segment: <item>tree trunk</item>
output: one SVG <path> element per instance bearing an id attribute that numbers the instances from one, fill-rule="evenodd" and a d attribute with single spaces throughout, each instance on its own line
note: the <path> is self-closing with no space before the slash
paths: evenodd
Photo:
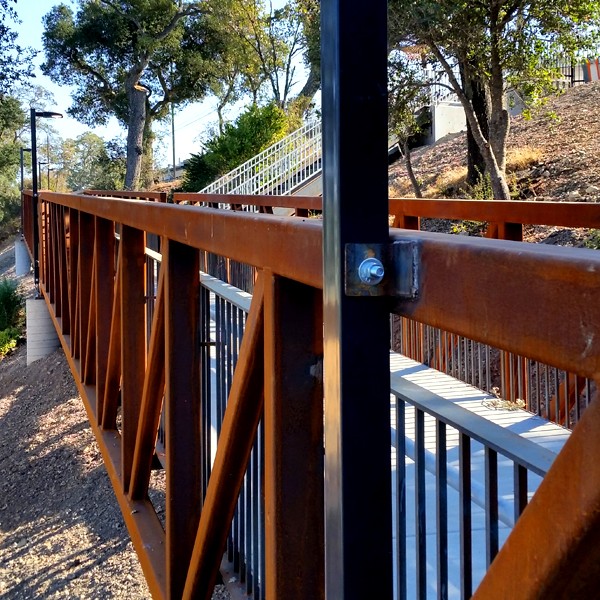
<path id="1" fill-rule="evenodd" d="M 414 191 L 416 198 L 422 198 L 422 193 L 418 182 L 413 170 L 411 158 L 411 153 L 409 145 L 408 140 L 403 141 L 403 148 L 404 158 L 408 176 Z"/>
<path id="2" fill-rule="evenodd" d="M 143 140 L 143 150 L 140 177 L 140 181 L 143 189 L 148 190 L 154 183 L 154 172 L 153 151 L 154 135 L 152 131 L 150 116 L 147 116 L 144 129 Z M 148 106 L 147 108 L 147 115 L 149 115 Z"/>
<path id="3" fill-rule="evenodd" d="M 473 76 L 471 70 L 461 63 L 460 73 L 465 94 L 471 103 L 482 133 L 485 138 L 489 140 L 489 129 L 490 109 L 489 96 L 487 92 L 486 87 L 479 77 Z M 486 172 L 486 165 L 485 160 L 475 139 L 470 123 L 467 120 L 467 172 L 466 183 L 471 186 L 477 185 Z"/>
<path id="4" fill-rule="evenodd" d="M 429 44 L 430 48 L 443 67 L 465 111 L 465 115 L 472 132 L 474 138 L 485 161 L 487 171 L 490 175 L 493 197 L 499 200 L 510 200 L 510 191 L 507 184 L 504 169 L 506 137 L 508 130 L 508 114 L 506 110 L 506 121 L 504 131 L 506 135 L 502 138 L 496 138 L 492 145 L 491 138 L 494 134 L 493 126 L 500 125 L 501 119 L 494 121 L 496 105 L 494 103 L 496 99 L 494 94 L 498 87 L 498 81 L 502 89 L 502 73 L 493 73 L 494 86 L 490 85 L 490 93 L 492 110 L 490 124 L 490 133 L 488 137 L 484 136 L 474 110 L 472 103 L 467 97 L 464 90 L 458 81 L 451 67 L 436 44 Z M 494 148 L 499 152 L 500 162 L 496 159 Z"/>
<path id="5" fill-rule="evenodd" d="M 127 156 L 125 186 L 126 189 L 136 189 L 139 185 L 142 164 L 144 131 L 146 120 L 147 90 L 136 84 L 129 84 L 128 89 L 129 115 L 127 142 Z"/>

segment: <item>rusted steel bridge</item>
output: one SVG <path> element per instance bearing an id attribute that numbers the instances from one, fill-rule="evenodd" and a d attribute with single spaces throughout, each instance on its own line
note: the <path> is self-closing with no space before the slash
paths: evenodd
<path id="1" fill-rule="evenodd" d="M 218 199 L 210 196 L 175 197 L 198 205 L 175 205 L 146 201 L 41 192 L 39 205 L 41 222 L 40 285 L 77 382 L 119 502 L 153 594 L 157 597 L 209 597 L 226 547 L 233 553 L 264 554 L 264 565 L 255 560 L 247 574 L 258 597 L 321 597 L 326 569 L 323 501 L 329 483 L 323 475 L 323 425 L 329 426 L 323 406 L 322 220 L 257 213 L 261 205 L 320 210 L 320 198 L 219 197 L 222 208 L 209 208 Z M 598 585 L 592 565 L 598 543 L 594 532 L 599 483 L 593 457 L 597 411 L 590 395 L 597 373 L 599 258 L 595 252 L 493 239 L 469 238 L 389 228 L 389 244 L 411 244 L 417 259 L 416 298 L 386 297 L 386 313 L 429 326 L 565 371 L 572 380 L 586 381 L 583 404 L 568 404 L 564 412 L 577 412 L 580 422 L 479 587 L 480 597 L 531 597 L 554 590 L 556 569 L 566 590 Z M 502 223 L 541 223 L 574 226 L 600 222 L 599 207 L 582 204 L 508 203 L 441 201 L 433 203 L 442 215 L 485 219 L 491 232 L 502 230 Z M 147 495 L 151 465 L 156 450 L 163 454 L 167 477 L 166 521 L 163 528 Z M 253 508 L 240 512 L 240 492 L 244 503 L 258 502 L 265 528 L 256 547 L 232 537 L 232 521 L 251 517 Z M 523 488 L 513 490 L 518 515 L 528 502 L 526 474 L 533 459 L 527 454 L 517 461 L 506 447 L 489 446 L 487 452 L 512 457 Z M 429 201 L 391 200 L 389 214 L 429 215 Z M 233 283 L 254 284 L 249 314 L 236 316 Z M 211 394 L 224 384 L 228 397 L 219 399 L 218 445 L 214 448 Z M 215 343 L 224 369 L 221 382 L 211 376 L 210 345 Z M 389 441 L 385 470 L 391 479 L 389 377 L 385 428 L 379 433 Z M 591 564 L 567 584 L 574 559 Z M 381 509 L 392 509 L 390 488 L 380 493 Z M 463 564 L 464 597 L 470 596 L 468 563 Z M 369 420 L 372 398 L 361 405 L 361 420 Z M 160 236 L 160 254 L 148 246 L 149 236 Z M 227 286 L 201 273 L 209 270 L 221 275 Z M 353 440 L 368 454 L 373 440 Z M 219 322 L 220 334 L 210 333 L 210 320 Z M 260 498 L 253 497 L 252 486 L 260 486 Z M 465 522 L 464 540 L 473 535 Z M 388 257 L 385 269 L 396 268 Z M 32 206 L 26 191 L 24 207 Z M 391 544 L 392 525 L 385 532 Z M 229 199 L 235 210 L 222 206 Z"/>
<path id="2" fill-rule="evenodd" d="M 544 246 L 518 242 L 523 223 L 600 227 L 597 206 L 391 200 L 387 199 L 386 3 L 322 1 L 324 199 L 177 196 L 174 205 L 133 192 L 103 197 L 91 194 L 23 193 L 24 234 L 40 275 L 39 287 L 58 332 L 152 594 L 157 598 L 210 598 L 225 552 L 254 598 L 304 599 L 405 598 L 409 586 L 417 597 L 450 597 L 449 582 L 457 571 L 459 598 L 536 598 L 595 597 L 600 586 L 600 465 L 590 457 L 600 454 L 600 408 L 595 392 L 600 370 L 600 255 L 595 251 Z M 393 343 L 419 360 L 462 376 L 481 344 L 484 348 L 472 382 L 484 388 L 484 368 L 497 358 L 505 396 L 527 394 L 530 410 L 575 428 L 555 460 L 531 440 L 474 417 L 432 391 L 423 395 L 397 375 L 390 381 L 390 316 L 401 319 Z M 488 221 L 488 239 L 418 232 L 422 215 Z M 500 548 L 498 469 L 507 460 L 515 478 L 509 497 L 517 522 Z M 414 414 L 415 512 L 406 517 L 404 413 Z M 472 530 L 473 469 L 471 448 L 483 447 L 485 530 Z M 448 555 L 448 483 L 450 467 L 458 471 L 460 556 Z M 148 495 L 151 469 L 158 454 L 166 471 L 164 523 Z M 425 486 L 426 420 L 433 419 L 435 431 L 435 487 Z M 472 565 L 475 539 L 483 539 L 488 569 L 480 582 L 474 579 Z M 426 516 L 432 509 L 436 520 L 435 541 L 427 543 Z M 560 372 L 541 394 L 542 366 Z M 268 215 L 273 205 L 292 207 L 297 217 Z M 529 482 L 533 475 L 545 476 L 532 498 Z M 410 527 L 415 533 L 414 555 L 409 555 L 406 540 Z M 323 219 L 307 218 L 306 211 L 323 209 Z"/>

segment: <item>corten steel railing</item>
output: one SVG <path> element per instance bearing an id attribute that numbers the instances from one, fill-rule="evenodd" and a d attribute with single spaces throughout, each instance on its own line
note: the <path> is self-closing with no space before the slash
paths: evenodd
<path id="1" fill-rule="evenodd" d="M 522 403 L 526 409 L 571 429 L 578 420 L 591 399 L 596 386 L 587 378 L 581 378 L 548 365 L 483 344 L 448 331 L 435 328 L 408 318 L 394 317 L 392 327 L 392 345 L 394 349 L 412 358 L 486 391 L 494 393 L 511 403 Z M 522 241 L 524 225 L 600 228 L 600 210 L 597 205 L 582 203 L 558 203 L 522 201 L 497 202 L 469 200 L 423 200 L 390 198 L 390 215 L 393 226 L 418 230 L 421 218 L 434 218 L 481 221 L 485 223 L 485 237 Z M 232 210 L 270 213 L 280 208 L 302 217 L 320 213 L 323 201 L 318 197 L 277 197 L 276 205 L 271 197 L 210 195 L 175 193 L 173 199 L 175 203 L 185 202 L 194 205 L 228 207 Z M 224 257 L 206 256 L 203 263 L 205 271 L 243 290 L 251 292 L 255 274 L 252 268 L 229 260 Z"/>
<path id="2" fill-rule="evenodd" d="M 154 597 L 209 597 L 227 541 L 261 420 L 265 458 L 257 457 L 264 496 L 264 580 L 267 597 L 303 598 L 323 596 L 323 428 L 322 383 L 321 228 L 321 221 L 191 207 L 42 192 L 40 202 L 43 222 L 41 288 L 81 393 L 126 522 Z M 412 240 L 418 249 L 418 297 L 412 300 L 395 298 L 392 288 L 389 304 L 391 312 L 593 379 L 600 375 L 600 307 L 594 300 L 600 290 L 600 258 L 596 252 L 391 229 L 390 243 Z M 593 566 L 600 552 L 595 534 L 600 503 L 600 467 L 588 459 L 599 450 L 600 412 L 593 401 L 481 583 L 481 589 L 505 590 L 518 581 L 520 597 L 530 597 L 555 577 L 568 595 L 574 588 L 568 556 L 585 557 L 584 564 Z M 207 344 L 200 335 L 202 316 L 209 310 L 202 299 L 198 249 L 256 267 L 257 281 L 235 367 L 231 366 L 230 389 L 212 467 L 208 475 L 207 410 L 200 401 L 202 387 L 208 385 Z M 164 410 L 166 476 L 165 529 L 161 525 L 147 492 L 160 416 Z M 151 333 L 146 343 L 145 235 L 149 233 L 162 236 L 162 259 Z M 495 552 L 495 452 L 502 452 L 488 434 L 481 432 L 489 466 L 490 561 Z M 513 450 L 508 455 L 520 475 L 534 463 Z M 577 584 L 590 591 L 598 582 L 577 570 Z M 540 546 L 545 552 L 535 559 L 535 577 L 527 569 Z M 114 235 L 120 225 L 118 251 Z"/>
<path id="3" fill-rule="evenodd" d="M 595 385 L 590 379 L 560 370 L 550 364 L 544 364 L 476 342 L 470 339 L 402 317 L 395 323 L 393 344 L 396 349 L 410 357 L 487 391 L 496 391 L 500 397 L 513 403 L 520 402 L 530 411 L 570 428 L 574 426 L 593 397 Z M 600 208 L 595 204 L 563 202 L 559 203 L 536 202 L 404 199 L 390 204 L 396 226 L 419 230 L 421 218 L 481 221 L 485 223 L 484 236 L 500 239 L 522 240 L 524 225 L 544 225 L 566 227 L 600 228 Z"/>
<path id="4" fill-rule="evenodd" d="M 209 194 L 271 194 L 284 195 L 288 194 L 317 175 L 322 170 L 321 159 L 322 150 L 321 129 L 321 119 L 307 123 L 289 135 L 269 147 L 200 191 Z"/>

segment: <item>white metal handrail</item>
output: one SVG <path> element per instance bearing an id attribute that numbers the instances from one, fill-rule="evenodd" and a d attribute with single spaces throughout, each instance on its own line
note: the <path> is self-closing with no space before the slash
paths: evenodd
<path id="1" fill-rule="evenodd" d="M 200 193 L 224 194 L 271 195 L 288 195 L 296 188 L 316 175 L 322 168 L 321 120 L 317 120 L 308 123 L 201 190 Z"/>

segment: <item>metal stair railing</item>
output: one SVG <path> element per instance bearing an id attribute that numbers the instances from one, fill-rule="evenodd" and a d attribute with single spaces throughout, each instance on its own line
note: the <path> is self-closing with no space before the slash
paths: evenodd
<path id="1" fill-rule="evenodd" d="M 308 123 L 201 190 L 200 193 L 222 194 L 271 195 L 289 195 L 293 189 L 309 180 L 322 170 L 321 120 L 317 120 Z"/>

